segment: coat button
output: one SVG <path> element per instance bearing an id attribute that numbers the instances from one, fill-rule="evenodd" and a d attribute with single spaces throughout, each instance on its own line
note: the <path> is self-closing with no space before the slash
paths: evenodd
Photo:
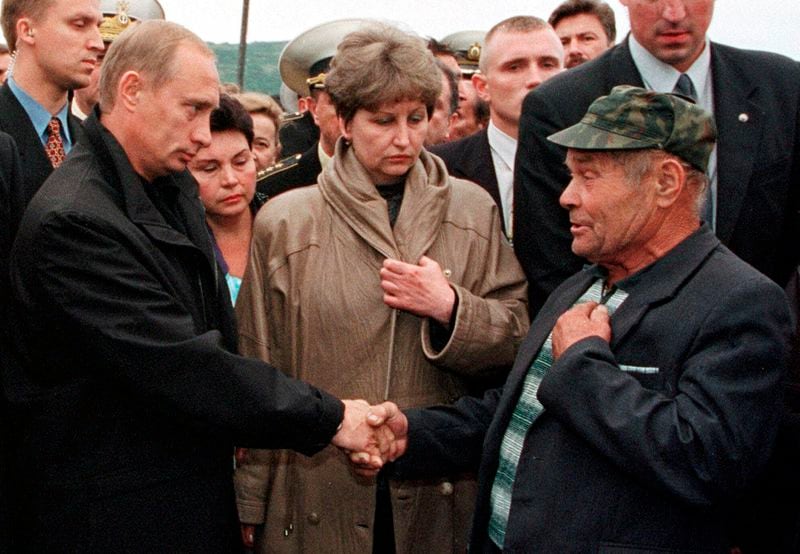
<path id="1" fill-rule="evenodd" d="M 319 515 L 315 512 L 312 512 L 308 514 L 307 519 L 309 523 L 313 525 L 317 525 L 320 523 L 320 519 Z"/>
<path id="2" fill-rule="evenodd" d="M 439 493 L 445 496 L 449 496 L 453 494 L 454 488 L 452 483 L 445 481 L 446 482 L 442 482 L 439 486 Z"/>

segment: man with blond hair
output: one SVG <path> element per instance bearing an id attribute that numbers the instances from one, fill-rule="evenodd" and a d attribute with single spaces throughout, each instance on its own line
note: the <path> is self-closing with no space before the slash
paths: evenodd
<path id="1" fill-rule="evenodd" d="M 231 475 L 233 447 L 290 448 L 310 456 L 330 443 L 350 450 L 362 445 L 377 453 L 378 435 L 365 424 L 369 409 L 365 402 L 341 401 L 266 364 L 236 355 L 237 336 L 225 281 L 215 261 L 196 186 L 185 166 L 210 139 L 210 114 L 219 103 L 219 80 L 213 54 L 200 38 L 172 22 L 147 21 L 121 35 L 108 50 L 100 77 L 100 110 L 87 117 L 84 138 L 61 168 L 47 181 L 25 212 L 11 258 L 10 278 L 19 364 L 13 368 L 6 391 L 20 414 L 21 457 L 26 463 L 19 476 L 24 492 L 18 508 L 21 529 L 32 552 L 235 552 L 241 548 Z"/>
<path id="2" fill-rule="evenodd" d="M 479 63 L 480 71 L 472 76 L 472 82 L 479 97 L 489 104 L 490 120 L 486 128 L 466 138 L 431 149 L 432 152 L 442 157 L 452 175 L 473 181 L 487 190 L 500 208 L 506 232 L 510 237 L 513 200 L 513 175 L 520 114 L 525 95 L 546 80 L 563 70 L 564 51 L 557 36 L 548 23 L 534 16 L 516 16 L 500 22 L 487 33 Z"/>

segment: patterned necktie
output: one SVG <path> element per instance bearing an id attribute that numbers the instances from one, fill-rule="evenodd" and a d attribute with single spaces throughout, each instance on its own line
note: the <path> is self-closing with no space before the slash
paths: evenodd
<path id="1" fill-rule="evenodd" d="M 696 102 L 698 97 L 697 92 L 691 79 L 687 74 L 683 73 L 680 76 L 673 90 L 673 92 L 689 98 Z"/>
<path id="2" fill-rule="evenodd" d="M 490 495 L 491 514 L 488 529 L 489 538 L 501 549 L 505 539 L 505 533 L 510 511 L 512 491 L 518 464 L 527 432 L 544 410 L 537 397 L 538 386 L 553 363 L 552 344 L 552 331 L 540 349 L 527 374 L 520 397 L 513 412 L 501 444 L 499 464 Z M 597 279 L 573 305 L 585 302 L 597 302 L 606 305 L 611 316 L 629 295 L 625 291 L 613 287 L 604 294 L 603 279 Z"/>
<path id="3" fill-rule="evenodd" d="M 55 117 L 52 117 L 48 125 L 48 138 L 45 147 L 45 152 L 53 167 L 53 168 L 57 168 L 61 165 L 65 158 L 65 153 L 64 146 L 61 135 L 61 124 L 59 119 Z"/>

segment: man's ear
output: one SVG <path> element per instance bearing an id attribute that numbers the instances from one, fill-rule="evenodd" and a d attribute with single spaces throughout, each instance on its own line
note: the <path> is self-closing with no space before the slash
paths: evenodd
<path id="1" fill-rule="evenodd" d="M 487 103 L 491 101 L 491 95 L 487 81 L 485 75 L 480 73 L 476 73 L 472 75 L 471 81 L 476 90 L 477 94 L 479 98 Z"/>
<path id="2" fill-rule="evenodd" d="M 119 104 L 129 111 L 135 111 L 141 100 L 141 95 L 144 85 L 140 74 L 135 71 L 128 71 L 120 78 L 118 86 L 116 103 Z"/>
<path id="3" fill-rule="evenodd" d="M 35 32 L 33 26 L 33 21 L 28 17 L 22 17 L 17 20 L 16 27 L 17 41 L 17 45 L 9 45 L 9 47 L 13 49 L 18 47 L 20 43 L 33 44 L 35 43 Z"/>
<path id="4" fill-rule="evenodd" d="M 669 207 L 675 203 L 685 189 L 686 185 L 687 172 L 683 165 L 677 160 L 671 157 L 667 157 L 658 162 L 655 176 L 656 180 L 655 187 L 657 206 L 664 208 Z"/>

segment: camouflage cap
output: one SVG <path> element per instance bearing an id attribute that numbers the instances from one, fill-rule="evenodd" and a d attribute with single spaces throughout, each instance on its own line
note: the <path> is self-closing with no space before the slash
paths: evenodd
<path id="1" fill-rule="evenodd" d="M 708 160 L 716 142 L 716 129 L 711 114 L 683 97 L 667 93 L 659 93 L 632 86 L 616 86 L 609 94 L 594 101 L 580 122 L 547 138 L 551 141 L 562 146 L 584 150 L 649 149 L 660 149 L 677 156 L 703 172 L 707 169 Z"/>

